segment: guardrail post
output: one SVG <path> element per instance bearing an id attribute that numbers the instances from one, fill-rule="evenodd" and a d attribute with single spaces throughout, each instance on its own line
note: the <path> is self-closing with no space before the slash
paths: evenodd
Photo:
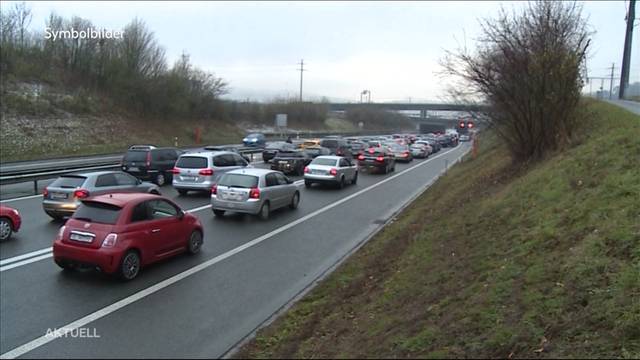
<path id="1" fill-rule="evenodd" d="M 34 180 L 34 195 L 37 195 L 38 193 L 38 180 L 36 180 L 38 179 Z"/>

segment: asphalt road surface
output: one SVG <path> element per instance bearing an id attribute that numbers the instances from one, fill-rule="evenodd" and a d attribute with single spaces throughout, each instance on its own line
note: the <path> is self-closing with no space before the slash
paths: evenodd
<path id="1" fill-rule="evenodd" d="M 386 175 L 361 173 L 357 185 L 339 189 L 315 187 L 307 190 L 299 181 L 301 200 L 298 210 L 283 209 L 275 212 L 267 222 L 254 217 L 232 214 L 216 219 L 209 208 L 209 194 L 180 196 L 169 186 L 162 187 L 163 193 L 200 218 L 204 226 L 205 240 L 201 253 L 195 256 L 184 255 L 144 268 L 134 281 L 124 283 L 94 271 L 63 272 L 52 261 L 50 247 L 61 223 L 52 222 L 42 211 L 40 196 L 12 200 L 7 204 L 19 210 L 23 218 L 23 227 L 13 238 L 0 244 L 0 351 L 2 358 L 108 358 L 141 357 L 175 358 L 188 357 L 220 357 L 369 236 L 442 173 L 470 148 L 469 142 L 454 148 L 447 148 L 426 160 L 416 160 L 408 164 L 397 164 L 395 172 Z M 54 330 L 63 328 L 73 330 L 62 337 L 50 336 Z"/>

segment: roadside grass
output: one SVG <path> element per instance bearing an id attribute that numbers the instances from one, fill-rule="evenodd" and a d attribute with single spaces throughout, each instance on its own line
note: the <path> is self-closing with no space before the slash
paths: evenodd
<path id="1" fill-rule="evenodd" d="M 587 100 L 588 115 L 581 125 L 583 132 L 574 146 L 527 167 L 514 167 L 506 151 L 490 132 L 482 134 L 478 159 L 466 157 L 401 214 L 397 221 L 387 227 L 271 325 L 264 328 L 234 356 L 238 358 L 368 358 L 519 357 L 640 358 L 640 117 L 610 104 Z"/>

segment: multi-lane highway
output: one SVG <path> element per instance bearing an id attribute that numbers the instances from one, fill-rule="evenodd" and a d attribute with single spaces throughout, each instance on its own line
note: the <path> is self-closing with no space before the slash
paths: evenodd
<path id="1" fill-rule="evenodd" d="M 284 209 L 273 213 L 268 222 L 253 217 L 233 214 L 215 219 L 210 209 L 208 194 L 180 196 L 169 185 L 162 188 L 163 193 L 200 218 L 204 226 L 205 240 L 201 253 L 196 256 L 180 256 L 144 269 L 135 281 L 124 283 L 93 271 L 63 272 L 52 261 L 50 247 L 61 223 L 52 222 L 42 211 L 40 196 L 10 200 L 9 205 L 19 210 L 23 219 L 23 226 L 13 239 L 0 244 L 0 351 L 2 358 L 23 357 L 84 357 L 99 358 L 140 357 L 220 357 L 360 244 L 423 190 L 469 149 L 469 143 L 444 150 L 426 160 L 416 160 L 408 164 L 397 164 L 395 172 L 386 175 L 361 173 L 357 186 L 348 186 L 343 189 L 319 188 L 306 189 L 300 183 L 301 203 L 297 210 Z M 51 336 L 53 331 L 63 329 L 72 330 L 62 337 Z"/>

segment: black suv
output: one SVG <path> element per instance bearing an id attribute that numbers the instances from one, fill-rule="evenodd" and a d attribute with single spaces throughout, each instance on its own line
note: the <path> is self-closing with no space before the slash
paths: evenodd
<path id="1" fill-rule="evenodd" d="M 168 148 L 133 149 L 129 149 L 123 158 L 121 166 L 122 170 L 142 180 L 149 180 L 161 186 L 168 182 L 171 182 L 172 175 L 172 171 L 178 158 L 183 152 L 176 148 L 166 147 Z"/>
<path id="2" fill-rule="evenodd" d="M 352 151 L 351 153 L 351 148 L 346 139 L 338 138 L 325 138 L 320 141 L 320 146 L 328 148 L 331 152 L 331 155 L 342 156 L 350 159 L 353 158 Z"/>

